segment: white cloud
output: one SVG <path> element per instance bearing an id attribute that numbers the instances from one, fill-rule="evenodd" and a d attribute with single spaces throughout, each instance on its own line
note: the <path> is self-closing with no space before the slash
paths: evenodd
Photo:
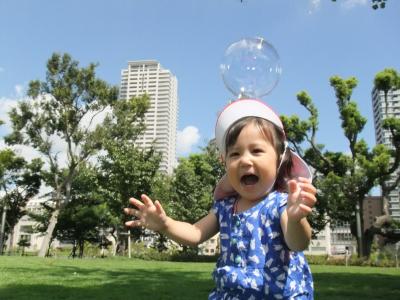
<path id="1" fill-rule="evenodd" d="M 88 112 L 82 119 L 80 123 L 80 127 L 83 128 L 87 128 L 92 131 L 96 128 L 96 126 L 102 123 L 107 115 L 107 114 L 112 113 L 112 108 L 109 106 L 104 109 L 105 110 L 101 110 L 94 112 Z"/>
<path id="2" fill-rule="evenodd" d="M 19 101 L 31 101 L 27 98 L 21 98 L 20 100 L 14 99 L 4 98 L 0 98 L 0 120 L 6 122 L 0 128 L 0 135 L 4 136 L 12 132 L 11 122 L 9 118 L 8 113 L 13 107 L 16 107 Z M 54 135 L 49 138 L 53 145 L 52 147 L 52 151 L 57 154 L 57 158 L 59 163 L 61 167 L 65 167 L 67 163 L 67 147 L 65 142 L 58 135 Z M 32 159 L 40 157 L 46 162 L 47 160 L 42 154 L 33 148 L 29 146 L 23 145 L 15 145 L 11 147 L 16 153 L 24 158 L 28 161 L 31 161 Z M 16 85 L 15 90 L 17 94 L 19 93 L 21 94 L 23 89 L 22 85 Z M 6 147 L 3 140 L 1 138 L 0 148 Z"/>
<path id="3" fill-rule="evenodd" d="M 308 13 L 311 14 L 312 14 L 318 10 L 320 8 L 321 4 L 321 0 L 310 0 L 309 3 L 309 9 Z"/>
<path id="4" fill-rule="evenodd" d="M 26 160 L 30 162 L 32 159 L 37 158 L 41 158 L 44 160 L 45 160 L 42 155 L 41 153 L 29 146 L 23 145 L 13 145 L 15 146 L 11 146 L 11 147 L 17 155 L 21 156 L 22 157 Z"/>
<path id="5" fill-rule="evenodd" d="M 367 5 L 369 0 L 343 0 L 345 1 L 341 1 L 341 6 L 345 9 L 351 9 L 357 6 Z"/>
<path id="6" fill-rule="evenodd" d="M 16 107 L 19 101 L 32 101 L 28 98 L 13 99 L 7 98 L 0 98 L 0 120 L 6 122 L 0 128 L 0 137 L 9 134 L 12 130 L 11 123 L 8 116 L 8 112 L 14 107 Z M 61 168 L 66 167 L 68 162 L 67 149 L 67 143 L 61 138 L 55 134 L 49 137 L 52 144 L 52 153 L 57 155 L 57 159 L 58 163 Z M 81 121 L 80 126 L 83 130 L 89 126 L 89 130 L 94 130 L 98 124 L 102 123 L 107 113 L 111 112 L 111 108 L 107 107 L 105 110 L 96 112 L 89 112 Z M 20 155 L 29 161 L 40 156 L 46 163 L 48 160 L 32 147 L 21 145 L 11 147 Z M 15 88 L 16 92 L 21 94 L 23 89 L 23 85 L 16 85 Z M 73 150 L 78 152 L 81 150 L 79 145 L 73 145 Z M 49 95 L 37 101 L 48 101 L 51 96 Z M 5 147 L 4 141 L 0 138 L 0 147 L 3 148 Z M 47 162 L 45 167 L 48 167 Z"/>
<path id="7" fill-rule="evenodd" d="M 183 155 L 187 154 L 191 152 L 193 146 L 195 145 L 199 142 L 200 136 L 198 128 L 197 128 L 193 126 L 187 126 L 187 127 L 177 133 L 177 151 L 178 155 Z"/>
<path id="8" fill-rule="evenodd" d="M 16 96 L 17 98 L 21 98 L 23 95 L 24 89 L 23 85 L 17 84 L 17 86 L 16 84 L 14 88 L 15 90 Z"/>
<path id="9" fill-rule="evenodd" d="M 18 100 L 14 99 L 2 98 L 0 98 L 0 120 L 4 121 L 5 123 L 0 127 L 2 131 L 10 132 L 11 130 L 11 124 L 9 118 L 8 113 L 11 109 L 12 108 L 17 106 Z"/>

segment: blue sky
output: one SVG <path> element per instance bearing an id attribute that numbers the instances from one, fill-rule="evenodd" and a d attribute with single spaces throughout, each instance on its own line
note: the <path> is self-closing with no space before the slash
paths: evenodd
<path id="1" fill-rule="evenodd" d="M 388 66 L 400 70 L 400 1 L 389 0 L 386 9 L 374 10 L 370 8 L 370 0 L 338 0 L 335 4 L 328 0 L 246 0 L 242 3 L 238 0 L 127 0 L 108 1 L 102 0 L 24 0 L 0 0 L 0 119 L 4 119 L 5 112 L 14 102 L 23 99 L 29 80 L 44 79 L 46 61 L 53 52 L 67 52 L 83 66 L 91 62 L 100 63 L 97 72 L 99 77 L 113 84 L 119 84 L 121 69 L 125 68 L 129 60 L 155 59 L 177 76 L 179 83 L 179 127 L 181 142 L 180 155 L 187 155 L 190 150 L 195 151 L 212 137 L 217 114 L 232 96 L 224 86 L 219 71 L 219 65 L 226 47 L 233 42 L 245 37 L 261 36 L 273 44 L 279 53 L 283 70 L 280 82 L 273 92 L 264 99 L 280 114 L 308 116 L 296 100 L 296 93 L 305 89 L 312 97 L 320 112 L 320 130 L 316 138 L 330 150 L 347 151 L 348 147 L 342 133 L 333 91 L 329 84 L 329 77 L 333 75 L 344 77 L 355 76 L 360 82 L 353 95 L 362 113 L 369 120 L 362 135 L 372 147 L 375 143 L 370 94 L 374 75 Z M 2 127 L 0 134 L 6 132 L 7 127 Z"/>

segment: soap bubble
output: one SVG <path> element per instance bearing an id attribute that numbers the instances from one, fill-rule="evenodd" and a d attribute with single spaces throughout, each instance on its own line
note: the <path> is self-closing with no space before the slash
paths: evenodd
<path id="1" fill-rule="evenodd" d="M 277 84 L 279 80 L 281 72 L 281 68 L 279 62 L 279 56 L 274 47 L 261 37 L 243 39 L 230 45 L 227 49 L 220 67 L 225 86 L 238 98 L 260 98 L 271 92 Z"/>

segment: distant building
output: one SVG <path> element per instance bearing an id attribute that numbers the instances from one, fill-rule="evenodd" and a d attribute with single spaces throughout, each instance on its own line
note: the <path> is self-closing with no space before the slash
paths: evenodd
<path id="1" fill-rule="evenodd" d="M 348 222 L 336 222 L 331 225 L 331 238 L 330 236 L 331 244 L 331 254 L 334 255 L 346 254 L 346 249 L 350 255 L 351 254 L 357 253 L 357 245 L 356 238 L 352 235 L 350 225 Z"/>
<path id="2" fill-rule="evenodd" d="M 220 241 L 219 243 L 220 236 L 218 232 L 216 235 L 204 242 L 198 246 L 199 249 L 198 254 L 201 255 L 211 255 L 209 256 L 218 255 L 219 253 L 219 249 Z"/>
<path id="3" fill-rule="evenodd" d="M 375 221 L 375 218 L 382 215 L 383 213 L 383 204 L 382 197 L 380 196 L 368 196 L 364 199 L 363 204 L 363 230 L 364 232 L 372 226 Z"/>
<path id="4" fill-rule="evenodd" d="M 137 145 L 144 148 L 149 148 L 155 142 L 155 149 L 162 154 L 162 159 L 160 169 L 161 170 L 171 174 L 176 163 L 176 145 L 177 131 L 178 109 L 178 82 L 175 76 L 168 70 L 163 68 L 158 61 L 151 60 L 146 61 L 128 61 L 128 68 L 121 71 L 120 99 L 128 99 L 134 96 L 139 96 L 144 94 L 148 94 L 150 98 L 150 107 L 145 116 L 146 129 L 144 133 L 137 141 Z"/>
<path id="5" fill-rule="evenodd" d="M 14 227 L 12 234 L 8 236 L 8 238 L 5 244 L 7 249 L 14 249 L 18 248 L 18 243 L 22 240 L 27 241 L 30 245 L 29 247 L 25 247 L 27 251 L 39 251 L 43 241 L 43 233 L 35 233 L 35 226 L 37 226 L 37 222 L 31 219 L 28 215 L 24 215 Z M 27 213 L 39 213 L 41 209 L 41 204 L 42 200 L 35 199 L 31 199 L 27 204 L 26 209 Z M 57 240 L 53 240 L 52 247 L 60 247 L 64 245 L 61 242 Z"/>
<path id="6" fill-rule="evenodd" d="M 327 226 L 320 232 L 317 235 L 314 239 L 312 239 L 310 243 L 308 248 L 304 251 L 305 254 L 312 255 L 330 255 L 332 254 L 331 243 L 331 229 L 328 223 Z"/>
<path id="7" fill-rule="evenodd" d="M 305 254 L 312 255 L 343 255 L 347 253 L 351 254 L 357 252 L 356 240 L 351 233 L 350 224 L 346 222 L 335 222 L 332 224 L 328 223 L 324 229 L 320 232 L 319 232 L 315 238 L 311 240 L 309 247 L 304 251 Z"/>
<path id="8" fill-rule="evenodd" d="M 374 88 L 372 91 L 372 103 L 374 120 L 376 143 L 381 144 L 387 145 L 388 147 L 392 147 L 391 140 L 391 133 L 382 127 L 383 121 L 386 117 L 391 117 L 400 118 L 400 90 L 393 90 L 389 91 L 388 96 L 388 106 L 386 111 L 386 105 L 385 101 L 384 92 L 378 90 Z M 389 208 L 388 206 L 389 213 L 392 218 L 400 221 L 400 185 L 389 194 Z M 389 181 L 389 184 L 394 182 L 394 178 L 399 174 L 400 170 L 398 170 Z"/>
<path id="9" fill-rule="evenodd" d="M 352 235 L 350 225 L 348 222 L 336 222 L 332 225 L 328 223 L 326 227 L 322 231 L 318 233 L 316 237 L 312 239 L 308 248 L 304 253 L 311 255 L 342 255 L 346 253 L 346 249 L 351 254 L 357 253 L 357 245 L 355 237 Z M 378 196 L 367 196 L 363 202 L 363 217 L 364 231 L 371 227 L 375 220 L 375 217 L 382 215 L 383 204 L 382 201 L 382 197 Z"/>

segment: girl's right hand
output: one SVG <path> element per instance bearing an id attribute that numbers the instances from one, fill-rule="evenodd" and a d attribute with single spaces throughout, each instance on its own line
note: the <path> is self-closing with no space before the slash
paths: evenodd
<path id="1" fill-rule="evenodd" d="M 156 231 L 163 231 L 167 225 L 166 225 L 168 218 L 166 214 L 159 201 L 153 202 L 147 195 L 143 194 L 140 201 L 134 198 L 129 199 L 130 204 L 132 204 L 138 208 L 136 209 L 128 208 L 124 208 L 124 212 L 128 215 L 132 215 L 138 218 L 135 220 L 126 222 L 125 225 L 129 227 L 137 227 L 142 226 L 151 230 Z"/>

